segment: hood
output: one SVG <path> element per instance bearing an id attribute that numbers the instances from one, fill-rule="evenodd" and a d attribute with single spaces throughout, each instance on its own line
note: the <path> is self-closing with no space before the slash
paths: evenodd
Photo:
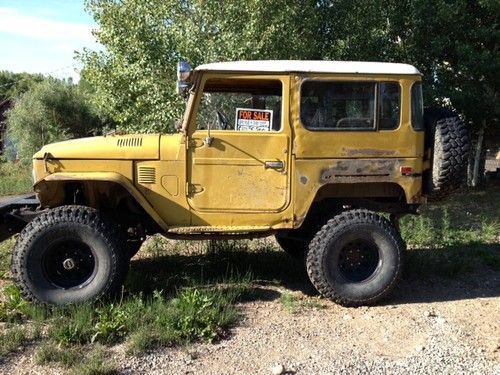
<path id="1" fill-rule="evenodd" d="M 112 135 L 77 139 L 61 142 L 46 145 L 32 157 L 35 159 L 42 159 L 46 153 L 50 153 L 50 159 L 117 159 L 150 160 L 159 158 L 159 147 L 160 137 L 158 134 L 150 135 L 140 134 L 142 135 L 126 135 L 122 136 Z"/>

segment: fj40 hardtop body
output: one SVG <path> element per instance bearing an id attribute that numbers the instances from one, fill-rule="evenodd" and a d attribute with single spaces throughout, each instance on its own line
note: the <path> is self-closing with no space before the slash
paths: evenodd
<path id="1" fill-rule="evenodd" d="M 125 280 L 129 262 L 148 234 L 160 233 L 171 238 L 194 239 L 249 238 L 274 235 L 283 249 L 292 255 L 304 258 L 311 281 L 321 294 L 339 303 L 351 306 L 374 303 L 388 293 L 400 275 L 405 246 L 398 231 L 398 218 L 415 212 L 428 199 L 440 199 L 458 187 L 462 180 L 468 145 L 466 129 L 458 116 L 447 110 L 429 110 L 424 121 L 421 75 L 415 67 L 403 64 L 323 61 L 242 61 L 202 65 L 193 70 L 185 62 L 178 65 L 178 91 L 187 98 L 186 108 L 178 134 L 111 135 L 68 141 L 45 146 L 33 156 L 34 189 L 38 198 L 38 205 L 3 205 L 3 225 L 20 232 L 13 254 L 12 269 L 16 281 L 27 299 L 53 304 L 66 304 L 99 298 L 117 291 Z"/>

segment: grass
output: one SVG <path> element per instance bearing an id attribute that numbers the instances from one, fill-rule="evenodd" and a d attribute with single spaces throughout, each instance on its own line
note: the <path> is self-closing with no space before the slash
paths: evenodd
<path id="1" fill-rule="evenodd" d="M 500 271 L 500 220 L 500 186 L 493 186 L 483 191 L 467 191 L 455 196 L 444 202 L 424 207 L 420 216 L 408 216 L 402 219 L 401 232 L 409 247 L 406 270 L 409 274 L 420 275 L 438 275 L 451 278 L 464 274 L 485 266 L 496 272 Z"/>
<path id="2" fill-rule="evenodd" d="M 315 292 L 309 282 L 302 262 L 291 258 L 277 248 L 275 243 L 269 240 L 184 242 L 154 237 L 148 241 L 132 264 L 122 295 L 119 300 L 49 309 L 26 303 L 9 279 L 10 251 L 14 244 L 13 238 L 0 244 L 0 281 L 3 291 L 0 295 L 0 320 L 4 326 L 0 339 L 0 355 L 4 356 L 17 351 L 28 343 L 35 343 L 35 361 L 40 364 L 56 364 L 76 374 L 116 374 L 116 364 L 108 361 L 110 347 L 121 342 L 130 355 L 137 355 L 157 347 L 184 345 L 196 341 L 214 342 L 228 337 L 231 327 L 237 324 L 240 315 L 238 304 L 250 300 L 278 300 L 286 311 L 293 314 L 325 307 L 319 298 L 307 295 Z M 409 246 L 406 269 L 410 277 L 420 278 L 432 275 L 439 277 L 456 277 L 485 267 L 496 272 L 500 271 L 499 230 L 499 216 L 500 188 L 494 187 L 484 192 L 474 191 L 463 194 L 450 201 L 424 208 L 420 216 L 403 218 L 402 233 Z M 280 294 L 273 288 L 264 288 L 268 284 L 284 286 L 288 290 Z"/>
<path id="3" fill-rule="evenodd" d="M 280 295 L 279 301 L 288 312 L 292 314 L 297 314 L 302 312 L 306 310 L 315 309 L 323 309 L 327 306 L 318 299 L 314 297 L 306 297 L 306 296 L 288 292 L 285 292 Z"/>
<path id="4" fill-rule="evenodd" d="M 15 326 L 7 329 L 5 333 L 0 334 L 0 357 L 5 356 L 20 349 L 20 348 L 31 340 L 31 336 L 28 328 L 21 326 Z"/>
<path id="5" fill-rule="evenodd" d="M 4 279 L 6 278 L 9 271 L 10 261 L 10 254 L 11 250 L 14 246 L 15 240 L 14 238 L 11 238 L 5 241 L 1 242 L 0 243 L 0 279 Z"/>
<path id="6" fill-rule="evenodd" d="M 107 359 L 108 354 L 106 348 L 99 345 L 94 346 L 88 352 L 86 347 L 82 346 L 64 347 L 51 342 L 44 342 L 39 346 L 35 352 L 35 363 L 40 365 L 57 364 L 65 368 L 70 369 L 72 374 L 79 375 L 110 375 L 119 373 L 115 364 Z"/>
<path id="7" fill-rule="evenodd" d="M 438 248 L 447 246 L 464 247 L 477 244 L 487 244 L 498 243 L 500 236 L 500 187 L 496 186 L 483 191 L 470 191 L 454 196 L 447 201 L 436 204 L 425 206 L 419 216 L 407 216 L 402 220 L 401 229 L 403 237 L 410 246 L 416 248 Z"/>
<path id="8" fill-rule="evenodd" d="M 41 365 L 45 364 L 56 363 L 68 368 L 74 365 L 74 364 L 82 361 L 84 351 L 82 347 L 78 346 L 74 346 L 69 348 L 58 345 L 53 342 L 47 341 L 43 343 L 36 349 L 34 358 L 36 363 Z"/>
<path id="9" fill-rule="evenodd" d="M 10 195 L 26 193 L 32 191 L 31 165 L 26 165 L 22 163 L 2 162 L 0 159 L 0 195 Z"/>

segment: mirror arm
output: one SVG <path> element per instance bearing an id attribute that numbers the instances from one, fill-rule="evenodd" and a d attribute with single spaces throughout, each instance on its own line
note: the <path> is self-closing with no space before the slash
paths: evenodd
<path id="1" fill-rule="evenodd" d="M 214 139 L 215 138 L 211 137 L 211 127 L 210 122 L 208 122 L 207 129 L 207 136 L 204 141 L 207 146 L 210 147 L 212 144 Z"/>

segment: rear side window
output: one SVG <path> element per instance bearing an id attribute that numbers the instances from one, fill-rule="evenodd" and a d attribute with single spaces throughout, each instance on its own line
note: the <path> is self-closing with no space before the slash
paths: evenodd
<path id="1" fill-rule="evenodd" d="M 392 130 L 398 128 L 400 121 L 400 108 L 401 98 L 399 82 L 367 82 L 305 81 L 301 86 L 301 120 L 305 127 L 311 130 Z"/>
<path id="2" fill-rule="evenodd" d="M 424 130 L 423 111 L 423 103 L 422 86 L 421 82 L 417 82 L 413 84 L 411 91 L 411 119 L 412 127 L 416 130 Z"/>
<path id="3" fill-rule="evenodd" d="M 301 119 L 306 128 L 314 130 L 333 129 L 346 129 L 369 130 L 374 129 L 375 125 L 375 106 L 376 84 L 372 82 L 343 82 L 307 81 L 302 84 L 301 93 Z"/>

